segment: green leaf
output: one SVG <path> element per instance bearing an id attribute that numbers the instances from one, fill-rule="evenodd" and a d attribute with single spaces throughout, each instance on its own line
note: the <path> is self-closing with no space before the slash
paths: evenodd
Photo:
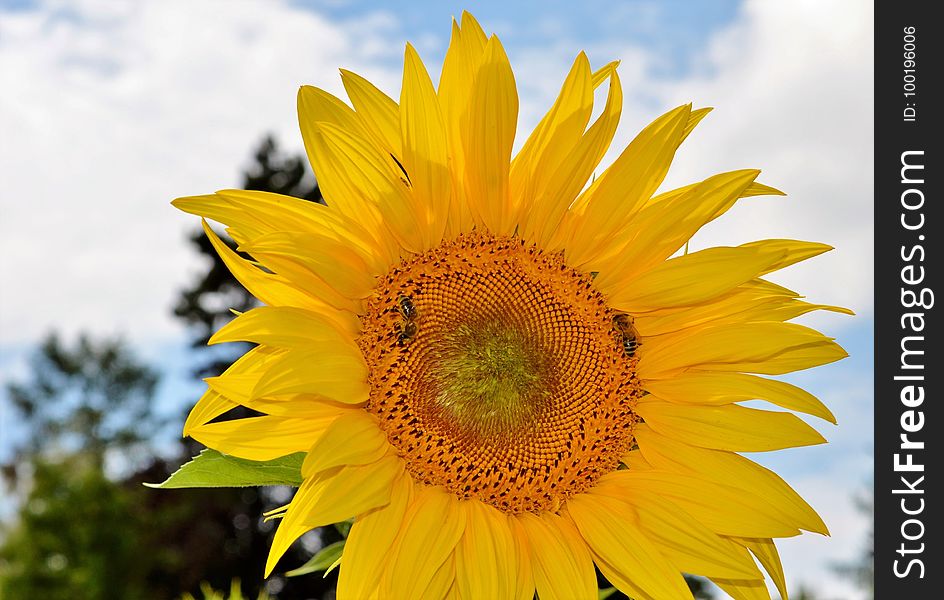
<path id="1" fill-rule="evenodd" d="M 159 484 L 145 483 L 148 487 L 165 489 L 221 487 L 242 487 L 272 485 L 288 485 L 297 487 L 302 483 L 301 468 L 306 453 L 297 453 L 264 462 L 242 459 L 220 453 L 211 449 L 206 449 L 187 463 L 183 465 L 165 481 Z"/>
<path id="2" fill-rule="evenodd" d="M 303 575 L 319 571 L 325 571 L 325 577 L 339 564 L 343 549 L 346 541 L 342 540 L 329 545 L 323 548 L 318 552 L 306 563 L 302 566 L 286 573 L 287 576 L 292 577 Z"/>
<path id="3" fill-rule="evenodd" d="M 353 518 L 348 520 L 333 524 L 335 528 L 343 538 L 347 538 L 349 534 L 353 524 Z"/>
<path id="4" fill-rule="evenodd" d="M 617 589 L 613 587 L 608 588 L 600 589 L 598 593 L 598 600 L 604 600 L 612 595 L 617 592 Z"/>

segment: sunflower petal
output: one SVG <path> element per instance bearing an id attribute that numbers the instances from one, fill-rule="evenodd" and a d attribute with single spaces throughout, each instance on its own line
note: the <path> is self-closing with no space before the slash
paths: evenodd
<path id="1" fill-rule="evenodd" d="M 518 97 L 514 76 L 504 50 L 497 38 L 493 36 L 488 41 L 470 92 L 467 108 L 460 122 L 460 134 L 463 144 L 466 194 L 476 201 L 471 205 L 478 210 L 478 218 L 492 232 L 498 234 L 512 234 L 515 225 L 510 209 L 512 200 L 509 196 L 509 169 L 518 116 Z"/>
<path id="2" fill-rule="evenodd" d="M 620 472 L 620 477 L 612 479 L 612 484 L 626 486 L 626 496 L 632 496 L 632 490 L 641 490 L 666 498 L 719 535 L 746 537 L 788 537 L 798 535 L 800 530 L 791 520 L 775 507 L 770 506 L 765 498 L 751 494 L 746 494 L 743 490 L 715 482 L 705 477 L 688 473 L 682 474 L 660 469 L 631 472 Z"/>
<path id="3" fill-rule="evenodd" d="M 822 520 L 812 507 L 782 479 L 771 471 L 742 456 L 729 452 L 707 449 L 661 435 L 647 424 L 638 426 L 635 433 L 643 455 L 657 468 L 706 477 L 718 483 L 738 488 L 744 493 L 763 497 L 769 506 L 779 511 L 799 528 L 827 535 L 828 531 Z"/>
<path id="4" fill-rule="evenodd" d="M 608 148 L 613 138 L 620 118 L 623 98 L 619 77 L 615 70 L 610 71 L 610 86 L 603 111 L 555 171 L 545 174 L 544 184 L 540 188 L 541 201 L 534 206 L 524 232 L 549 251 L 560 249 L 551 243 L 567 210 L 589 179 Z M 563 241 L 558 234 L 558 245 Z"/>
<path id="5" fill-rule="evenodd" d="M 731 538 L 736 542 L 746 547 L 756 556 L 772 579 L 778 590 L 781 596 L 781 600 L 788 600 L 788 593 L 785 578 L 779 553 L 773 540 L 767 539 Z"/>
<path id="6" fill-rule="evenodd" d="M 618 589 L 627 593 L 634 587 L 643 590 L 646 595 L 653 598 L 693 598 L 679 570 L 667 560 L 639 526 L 638 517 L 628 505 L 608 497 L 590 494 L 578 494 L 568 501 L 567 510 L 592 552 L 603 560 L 597 563 L 606 576 Z M 606 572 L 613 568 L 615 572 Z"/>
<path id="7" fill-rule="evenodd" d="M 423 250 L 419 217 L 409 191 L 409 183 L 393 157 L 372 144 L 331 123 L 321 122 L 314 124 L 306 144 L 313 159 L 316 178 L 330 206 L 335 206 L 348 217 L 368 224 L 374 229 L 386 226 L 400 245 L 409 250 L 418 252 Z"/>
<path id="8" fill-rule="evenodd" d="M 512 162 L 510 173 L 510 183 L 511 197 L 518 201 L 524 214 L 538 203 L 538 187 L 542 179 L 555 170 L 564 160 L 573 147 L 577 145 L 583 134 L 591 115 L 593 103 L 593 85 L 589 60 L 582 51 L 576 58 L 555 102 L 526 141 Z"/>
<path id="9" fill-rule="evenodd" d="M 190 437 L 222 453 L 249 460 L 267 461 L 294 453 L 307 451 L 311 445 L 311 441 L 316 438 L 337 418 L 336 414 L 318 419 L 265 416 L 210 423 L 190 429 Z"/>
<path id="10" fill-rule="evenodd" d="M 582 264 L 599 250 L 601 242 L 611 238 L 635 215 L 661 184 L 673 159 L 691 115 L 691 104 L 678 107 L 656 119 L 642 131 L 577 201 L 574 208 L 579 215 L 571 243 L 573 250 L 571 259 L 576 266 Z"/>
<path id="11" fill-rule="evenodd" d="M 357 116 L 365 126 L 388 151 L 395 155 L 401 155 L 401 144 L 399 128 L 399 108 L 395 101 L 381 91 L 369 81 L 357 74 L 345 69 L 340 69 L 342 82 L 354 108 Z"/>
<path id="12" fill-rule="evenodd" d="M 228 411 L 238 406 L 238 402 L 217 391 L 210 387 L 192 409 L 189 414 L 184 425 L 183 436 L 189 436 L 193 428 L 205 424 Z M 256 347 L 250 350 L 225 370 L 224 375 L 229 376 L 237 376 L 262 369 L 275 356 L 280 353 L 267 348 Z"/>
<path id="13" fill-rule="evenodd" d="M 720 405 L 755 399 L 764 400 L 786 409 L 813 415 L 835 424 L 836 420 L 832 412 L 819 400 L 807 391 L 788 383 L 748 374 L 700 371 L 690 371 L 670 379 L 655 380 L 647 382 L 645 387 L 649 393 L 661 399 L 678 403 L 713 405 Z"/>
<path id="14" fill-rule="evenodd" d="M 445 126 L 440 105 L 431 81 L 424 65 L 412 45 L 407 43 L 400 103 L 400 131 L 402 143 L 402 163 L 416 200 L 417 214 L 423 227 L 424 249 L 437 245 L 442 240 L 451 199 L 451 182 L 448 166 L 448 156 Z"/>
<path id="15" fill-rule="evenodd" d="M 743 371 L 761 374 L 781 374 L 830 363 L 848 356 L 844 350 L 829 338 L 807 327 L 789 323 L 760 322 L 743 324 L 736 323 L 701 329 L 693 336 L 684 331 L 666 336 L 658 344 L 650 342 L 640 360 L 639 369 L 640 376 L 645 379 L 659 379 L 677 375 L 687 369 L 727 371 Z"/>
<path id="16" fill-rule="evenodd" d="M 615 485 L 614 481 L 624 476 L 629 471 L 616 471 L 598 480 L 591 493 L 614 497 L 631 505 L 638 516 L 641 528 L 667 558 L 681 571 L 698 575 L 742 579 L 764 579 L 750 555 L 743 547 L 717 535 L 670 500 L 641 489 L 633 488 L 631 479 L 623 485 Z"/>
<path id="17" fill-rule="evenodd" d="M 265 570 L 266 578 L 271 573 L 278 561 L 292 543 L 304 533 L 316 527 L 338 522 L 388 504 L 391 496 L 391 484 L 397 475 L 402 473 L 402 464 L 397 457 L 387 457 L 375 463 L 328 470 L 306 479 L 300 487 L 280 522 L 271 546 Z"/>
<path id="18" fill-rule="evenodd" d="M 773 257 L 754 248 L 728 247 L 714 247 L 674 258 L 635 278 L 625 280 L 621 288 L 614 287 L 608 304 L 634 314 L 654 310 L 709 302 L 763 273 L 773 264 L 779 261 L 780 256 Z"/>
<path id="19" fill-rule="evenodd" d="M 307 478 L 321 471 L 338 466 L 367 464 L 379 460 L 390 446 L 375 417 L 362 410 L 349 410 L 344 412 L 330 424 L 311 447 L 302 465 L 302 476 Z"/>
<path id="20" fill-rule="evenodd" d="M 403 521 L 397 540 L 394 545 L 396 549 L 387 572 L 391 574 L 386 583 L 388 590 L 387 598 L 421 598 L 440 567 L 452 558 L 454 550 L 461 537 L 465 527 L 465 520 L 460 518 L 458 501 L 454 495 L 436 487 L 425 487 L 419 490 Z"/>
<path id="21" fill-rule="evenodd" d="M 205 233 L 221 259 L 236 279 L 255 297 L 266 304 L 274 306 L 293 306 L 309 308 L 316 310 L 324 309 L 333 310 L 328 304 L 299 290 L 280 276 L 268 273 L 241 257 L 227 246 L 203 219 L 202 224 Z"/>
<path id="22" fill-rule="evenodd" d="M 327 347 L 312 351 L 293 351 L 277 358 L 260 379 L 252 391 L 251 398 L 289 394 L 313 394 L 335 401 L 350 404 L 358 404 L 366 401 L 369 394 L 369 387 L 367 383 L 367 369 L 362 355 L 351 353 L 339 353 L 340 347 Z"/>
<path id="23" fill-rule="evenodd" d="M 597 595 L 597 586 L 592 559 L 578 533 L 568 521 L 552 513 L 546 513 L 539 516 L 529 513 L 522 513 L 515 517 L 525 534 L 532 559 L 534 579 L 539 597 L 543 600 L 594 600 Z"/>
<path id="24" fill-rule="evenodd" d="M 371 272 L 364 260 L 345 243 L 304 233 L 282 232 L 274 232 L 255 239 L 240 246 L 239 250 L 247 252 L 265 262 L 267 257 L 278 256 L 288 259 L 307 270 L 321 280 L 329 287 L 347 298 L 362 299 L 368 296 L 375 286 L 375 278 L 378 272 Z"/>
<path id="25" fill-rule="evenodd" d="M 675 404 L 659 401 L 641 401 L 637 404 L 636 411 L 652 429 L 669 437 L 687 441 L 702 447 L 732 451 L 760 452 L 825 443 L 825 439 L 814 429 L 791 413 L 766 411 L 733 405 L 712 406 Z"/>
<path id="26" fill-rule="evenodd" d="M 366 512 L 356 518 L 345 543 L 338 580 L 337 592 L 339 600 L 357 600 L 368 597 L 370 592 L 378 588 L 384 567 L 392 550 L 399 525 L 403 520 L 408 506 L 413 500 L 413 484 L 409 475 L 404 472 L 393 482 L 389 504 Z"/>
<path id="27" fill-rule="evenodd" d="M 471 230 L 473 221 L 464 183 L 465 163 L 462 137 L 460 132 L 462 116 L 466 113 L 474 78 L 469 75 L 478 72 L 487 42 L 485 35 L 472 16 L 465 11 L 462 16 L 463 28 L 453 20 L 451 40 L 444 60 L 438 88 L 438 94 L 442 108 L 450 154 L 454 196 L 449 208 L 448 232 L 451 237 Z"/>
<path id="28" fill-rule="evenodd" d="M 456 583 L 460 596 L 464 598 L 514 598 L 516 593 L 515 577 L 517 573 L 517 553 L 511 529 L 505 514 L 475 499 L 458 502 L 459 507 L 466 519 L 464 531 L 455 551 L 456 565 Z"/>
<path id="29" fill-rule="evenodd" d="M 262 306 L 250 310 L 238 316 L 215 333 L 209 340 L 209 345 L 221 343 L 241 341 L 283 348 L 305 348 L 320 342 L 328 342 L 352 345 L 351 338 L 360 331 L 359 321 L 353 314 L 335 310 L 330 316 L 312 311 L 291 307 L 272 307 Z"/>
<path id="30" fill-rule="evenodd" d="M 395 456 L 387 456 L 372 463 L 353 465 L 320 471 L 309 479 L 315 483 L 311 496 L 305 504 L 306 508 L 300 519 L 306 525 L 311 528 L 337 523 L 351 518 L 371 510 L 388 504 L 392 493 L 392 481 L 403 472 L 402 460 Z"/>
<path id="31" fill-rule="evenodd" d="M 713 582 L 734 600 L 770 600 L 770 595 L 766 583 L 762 581 L 752 580 L 729 580 L 717 578 L 709 578 Z M 782 600 L 786 600 L 785 596 Z"/>

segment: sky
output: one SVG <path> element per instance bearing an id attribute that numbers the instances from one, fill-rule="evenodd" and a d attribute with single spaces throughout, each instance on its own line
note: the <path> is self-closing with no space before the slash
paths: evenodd
<path id="1" fill-rule="evenodd" d="M 355 70 L 397 98 L 404 43 L 412 40 L 435 77 L 448 41 L 450 18 L 468 9 L 503 42 L 514 67 L 521 100 L 518 144 L 551 103 L 576 53 L 585 49 L 595 66 L 619 57 L 625 98 L 622 122 L 605 164 L 651 119 L 684 102 L 716 108 L 684 144 L 665 184 L 667 190 L 726 169 L 762 168 L 761 181 L 787 191 L 788 197 L 747 199 L 694 237 L 692 249 L 741 243 L 767 237 L 817 240 L 836 247 L 833 252 L 785 270 L 776 280 L 820 302 L 851 307 L 857 316 L 819 315 L 802 321 L 837 337 L 852 356 L 841 363 L 791 377 L 818 395 L 836 412 L 840 426 L 810 421 L 831 444 L 753 458 L 775 468 L 823 514 L 833 537 L 806 535 L 780 544 L 789 579 L 816 589 L 823 599 L 864 597 L 831 571 L 828 564 L 853 558 L 865 538 L 868 519 L 854 510 L 851 496 L 868 487 L 872 471 L 872 17 L 870 4 L 849 0 L 774 2 L 756 0 L 523 2 L 357 2 L 342 0 L 207 1 L 0 0 L 0 287 L 0 384 L 24 376 L 29 352 L 47 331 L 122 334 L 138 354 L 165 373 L 158 403 L 169 415 L 194 399 L 186 332 L 170 313 L 176 295 L 205 267 L 186 241 L 195 220 L 171 208 L 170 199 L 238 185 L 252 148 L 270 131 L 287 152 L 301 152 L 294 105 L 298 85 L 311 84 L 341 95 L 338 67 Z M 16 430 L 14 414 L 0 392 L 0 458 Z"/>

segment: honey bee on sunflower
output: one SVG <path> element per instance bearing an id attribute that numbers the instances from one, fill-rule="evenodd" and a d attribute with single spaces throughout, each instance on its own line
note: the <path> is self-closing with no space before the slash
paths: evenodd
<path id="1" fill-rule="evenodd" d="M 585 53 L 579 53 L 552 107 L 514 154 L 518 110 L 515 78 L 502 44 L 465 12 L 453 30 L 437 88 L 413 47 L 407 44 L 399 102 L 351 71 L 340 72 L 351 105 L 315 87 L 302 86 L 297 100 L 301 133 L 326 205 L 263 192 L 229 190 L 175 200 L 178 209 L 223 223 L 248 260 L 229 249 L 204 221 L 205 232 L 233 274 L 263 305 L 236 317 L 213 336 L 211 343 L 242 341 L 257 344 L 211 384 L 185 424 L 185 434 L 226 455 L 263 462 L 303 451 L 300 487 L 279 522 L 266 567 L 267 575 L 293 541 L 312 528 L 354 519 L 340 560 L 339 599 L 597 599 L 595 567 L 620 590 L 638 600 L 692 599 L 682 573 L 706 576 L 735 599 L 769 598 L 763 570 L 786 599 L 786 583 L 773 539 L 828 530 L 814 510 L 777 475 L 739 454 L 823 443 L 821 435 L 791 412 L 744 407 L 737 403 L 756 399 L 835 422 L 825 405 L 799 387 L 768 377 L 830 363 L 847 355 L 830 337 L 789 321 L 813 310 L 847 311 L 809 303 L 764 276 L 831 249 L 824 244 L 782 239 L 678 253 L 698 230 L 745 197 L 781 193 L 756 181 L 758 170 L 736 170 L 657 195 L 677 148 L 710 110 L 683 104 L 648 125 L 600 175 L 591 179 L 614 136 L 623 101 L 616 61 L 593 70 Z M 215 418 L 241 404 L 264 415 L 221 422 Z M 602 112 L 591 122 L 596 88 L 608 89 Z"/>

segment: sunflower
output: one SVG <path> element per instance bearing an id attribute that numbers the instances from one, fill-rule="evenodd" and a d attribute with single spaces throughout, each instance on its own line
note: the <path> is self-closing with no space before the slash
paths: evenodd
<path id="1" fill-rule="evenodd" d="M 836 422 L 824 404 L 798 387 L 768 377 L 829 363 L 847 355 L 832 339 L 789 320 L 813 310 L 849 311 L 809 303 L 763 276 L 831 249 L 822 244 L 780 239 L 687 252 L 691 236 L 742 198 L 781 193 L 755 181 L 758 170 L 731 171 L 655 196 L 678 147 L 709 110 L 683 105 L 654 120 L 598 177 L 593 175 L 614 135 L 623 102 L 616 61 L 593 71 L 585 53 L 578 54 L 555 102 L 517 153 L 513 153 L 519 105 L 514 76 L 501 43 L 466 13 L 455 23 L 437 88 L 413 47 L 407 44 L 399 103 L 353 72 L 340 71 L 351 106 L 315 87 L 301 87 L 297 103 L 302 136 L 326 205 L 260 192 L 229 190 L 174 201 L 181 210 L 223 223 L 248 260 L 231 250 L 203 220 L 206 234 L 234 275 L 263 305 L 239 315 L 215 334 L 210 343 L 241 341 L 256 344 L 209 387 L 188 418 L 184 433 L 223 453 L 260 462 L 304 451 L 303 482 L 282 514 L 266 567 L 267 575 L 293 541 L 312 528 L 354 519 L 340 563 L 338 598 L 445 598 L 565 600 L 597 598 L 595 567 L 620 590 L 640 600 L 692 598 L 682 573 L 706 576 L 736 599 L 769 598 L 762 566 L 785 599 L 787 588 L 773 539 L 828 530 L 813 509 L 777 475 L 738 454 L 817 444 L 825 439 L 793 413 L 740 406 L 753 399 Z M 215 418 L 241 404 L 263 416 L 221 421 Z M 591 124 L 595 89 L 607 85 L 606 102 Z"/>

